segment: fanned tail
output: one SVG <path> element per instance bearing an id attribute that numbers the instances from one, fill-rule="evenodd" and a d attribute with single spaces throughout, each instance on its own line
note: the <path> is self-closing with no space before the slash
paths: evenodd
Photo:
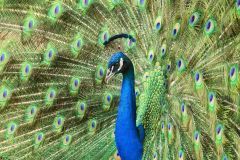
<path id="1" fill-rule="evenodd" d="M 115 0 L 79 0 L 73 1 L 57 0 L 53 1 L 29 0 L 0 0 L 0 122 L 0 157 L 8 159 L 120 159 L 115 146 L 114 135 L 115 121 L 120 90 L 121 76 L 108 84 L 103 83 L 106 73 L 106 65 L 111 54 L 120 50 L 127 54 L 133 63 L 135 70 L 135 82 L 137 102 L 137 125 L 143 125 L 145 129 L 144 148 L 144 159 L 238 159 L 240 151 L 239 138 L 240 119 L 239 112 L 240 99 L 239 95 L 240 83 L 239 77 L 240 43 L 239 1 L 221 0 L 217 1 L 209 0 L 182 0 L 178 1 L 172 0 L 160 1 L 140 0 L 131 1 Z M 110 38 L 120 34 L 131 35 L 132 38 L 122 38 L 112 41 Z M 111 41 L 105 48 L 105 43 Z"/>

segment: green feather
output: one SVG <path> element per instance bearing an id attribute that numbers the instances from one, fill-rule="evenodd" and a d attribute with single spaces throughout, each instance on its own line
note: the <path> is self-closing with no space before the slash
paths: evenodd
<path id="1" fill-rule="evenodd" d="M 115 127 L 122 80 L 122 76 L 118 75 L 106 84 L 105 79 L 108 69 L 108 62 L 112 54 L 116 52 L 122 52 L 128 56 L 134 65 L 136 108 L 136 126 L 143 124 L 145 131 L 145 137 L 143 143 L 143 160 L 156 159 L 239 159 L 240 147 L 239 143 L 240 91 L 239 68 L 240 64 L 239 5 L 239 0 L 228 1 L 224 0 L 215 1 L 195 0 L 186 1 L 182 0 L 153 1 L 143 0 L 126 1 L 120 0 L 75 0 L 71 1 L 53 0 L 20 0 L 0 0 L 0 128 L 0 159 L 78 159 L 85 160 L 104 159 L 121 159 L 115 141 Z M 132 36 L 136 41 L 127 37 L 113 40 L 108 45 L 104 45 L 113 35 L 127 34 Z"/>

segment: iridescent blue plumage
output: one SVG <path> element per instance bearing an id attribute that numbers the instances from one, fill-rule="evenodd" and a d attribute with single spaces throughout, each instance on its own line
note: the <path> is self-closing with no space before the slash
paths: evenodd
<path id="1" fill-rule="evenodd" d="M 120 101 L 118 111 L 116 125 L 115 136 L 117 148 L 120 155 L 121 159 L 126 160 L 141 160 L 143 152 L 143 146 L 142 142 L 144 138 L 144 130 L 141 124 L 137 129 L 136 124 L 136 101 L 134 85 L 134 68 L 132 63 L 128 57 L 121 52 L 116 52 L 111 58 L 108 65 L 108 68 L 113 70 L 114 74 L 119 73 L 123 73 L 123 80 L 122 84 Z M 122 68 L 120 63 L 119 68 L 118 65 L 122 58 L 123 62 Z"/>

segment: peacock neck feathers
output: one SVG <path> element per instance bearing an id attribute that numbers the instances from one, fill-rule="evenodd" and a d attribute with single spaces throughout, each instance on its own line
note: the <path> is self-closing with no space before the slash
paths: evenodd
<path id="1" fill-rule="evenodd" d="M 135 84 L 134 73 L 134 68 L 132 64 L 131 63 L 128 70 L 124 73 L 123 74 L 123 78 L 121 92 L 119 105 L 116 124 L 116 143 L 117 147 L 122 159 L 125 160 L 140 160 L 142 156 L 142 144 L 141 144 L 138 132 L 136 125 L 136 101 L 134 85 Z M 131 152 L 128 151 L 133 151 Z"/>

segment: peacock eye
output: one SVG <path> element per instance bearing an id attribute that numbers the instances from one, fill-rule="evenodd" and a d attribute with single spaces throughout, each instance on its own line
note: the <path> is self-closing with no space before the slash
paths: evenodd
<path id="1" fill-rule="evenodd" d="M 237 10 L 239 10 L 240 8 L 240 0 L 237 0 L 236 2 Z"/>
<path id="2" fill-rule="evenodd" d="M 32 70 L 32 65 L 27 62 L 23 62 L 21 65 L 20 77 L 23 81 L 27 81 L 29 78 L 31 74 Z"/>
<path id="3" fill-rule="evenodd" d="M 179 152 L 179 158 L 182 158 L 183 156 L 183 151 L 181 149 Z"/>
<path id="4" fill-rule="evenodd" d="M 177 38 L 178 35 L 180 31 L 180 23 L 176 23 L 173 28 L 172 31 L 172 36 L 173 38 Z"/>
<path id="5" fill-rule="evenodd" d="M 156 31 L 160 31 L 162 27 L 162 17 L 160 16 L 158 16 L 155 21 L 155 25 L 154 23 L 155 29 Z"/>
<path id="6" fill-rule="evenodd" d="M 114 67 L 118 67 L 119 65 L 118 61 L 117 63 L 115 63 Z"/>
<path id="7" fill-rule="evenodd" d="M 107 97 L 107 101 L 110 102 L 111 98 L 111 96 L 109 94 Z"/>
<path id="8" fill-rule="evenodd" d="M 30 112 L 32 114 L 34 114 L 35 110 L 33 107 Z"/>
<path id="9" fill-rule="evenodd" d="M 15 127 L 15 125 L 12 125 L 10 128 L 11 131 L 14 131 Z"/>
<path id="10" fill-rule="evenodd" d="M 189 24 L 192 28 L 193 27 L 199 22 L 200 18 L 200 16 L 201 16 L 199 12 L 194 12 L 189 18 Z"/>
<path id="11" fill-rule="evenodd" d="M 177 60 L 177 62 L 176 67 L 177 65 L 178 72 L 180 72 L 180 73 L 184 71 L 186 67 L 185 64 L 184 60 L 181 58 Z"/>
<path id="12" fill-rule="evenodd" d="M 57 50 L 56 49 L 52 44 L 48 43 L 47 48 L 44 54 L 44 62 L 46 65 L 50 65 L 52 61 L 54 61 L 57 55 Z"/>
<path id="13" fill-rule="evenodd" d="M 54 93 L 55 92 L 51 91 L 49 97 L 52 98 L 54 97 Z"/>
<path id="14" fill-rule="evenodd" d="M 162 23 L 158 22 L 156 24 L 156 29 L 159 30 L 161 26 L 161 24 Z"/>
<path id="15" fill-rule="evenodd" d="M 213 93 L 209 93 L 209 101 L 210 103 L 213 102 L 214 97 Z"/>
<path id="16" fill-rule="evenodd" d="M 33 26 L 33 20 L 30 20 L 28 24 L 28 27 L 31 29 Z"/>
<path id="17" fill-rule="evenodd" d="M 200 76 L 199 73 L 196 73 L 195 76 L 195 80 L 198 81 L 199 81 Z"/>
<path id="18" fill-rule="evenodd" d="M 164 129 L 164 123 L 162 123 L 161 128 Z"/>
<path id="19" fill-rule="evenodd" d="M 55 8 L 54 13 L 57 14 L 59 13 L 60 7 L 57 5 Z"/>
<path id="20" fill-rule="evenodd" d="M 14 122 L 10 122 L 7 127 L 7 134 L 10 135 L 14 135 L 17 129 L 17 124 Z"/>
<path id="21" fill-rule="evenodd" d="M 223 157 L 223 160 L 228 160 L 227 156 L 225 154 Z"/>
<path id="22" fill-rule="evenodd" d="M 77 40 L 76 43 L 77 47 L 80 48 L 81 46 L 81 40 Z"/>
<path id="23" fill-rule="evenodd" d="M 42 134 L 39 134 L 38 136 L 38 140 L 41 141 L 42 139 Z"/>
<path id="24" fill-rule="evenodd" d="M 182 112 L 186 111 L 185 110 L 185 106 L 183 102 L 181 108 Z"/>
<path id="25" fill-rule="evenodd" d="M 44 138 L 44 134 L 42 132 L 38 132 L 37 134 L 36 132 L 35 139 L 35 145 L 37 145 L 36 147 L 38 148 L 38 144 L 39 146 L 40 145 Z"/>
<path id="26" fill-rule="evenodd" d="M 51 49 L 48 53 L 48 57 L 51 58 L 52 57 L 53 51 Z"/>
<path id="27" fill-rule="evenodd" d="M 148 60 L 151 62 L 153 62 L 154 58 L 155 54 L 154 56 L 154 51 L 151 49 L 148 54 Z"/>
<path id="28" fill-rule="evenodd" d="M 91 126 L 93 127 L 91 128 L 95 128 L 95 122 L 92 122 Z"/>
<path id="29" fill-rule="evenodd" d="M 154 159 L 157 158 L 157 153 L 155 151 L 154 155 Z"/>
<path id="30" fill-rule="evenodd" d="M 144 0 L 140 0 L 140 3 L 141 5 L 144 4 Z"/>
<path id="31" fill-rule="evenodd" d="M 88 0 L 84 0 L 84 4 L 87 5 L 89 4 L 89 1 Z"/>
<path id="32" fill-rule="evenodd" d="M 221 131 L 221 128 L 219 128 L 221 127 L 217 128 L 217 133 L 218 135 Z"/>
<path id="33" fill-rule="evenodd" d="M 217 135 L 221 135 L 223 128 L 224 127 L 220 124 L 218 124 L 216 128 L 216 131 Z"/>
<path id="34" fill-rule="evenodd" d="M 25 69 L 25 73 L 28 73 L 29 71 L 29 65 L 26 65 Z"/>
<path id="35" fill-rule="evenodd" d="M 75 86 L 78 86 L 78 80 L 75 80 L 74 83 Z"/>
<path id="36" fill-rule="evenodd" d="M 83 102 L 80 106 L 80 108 L 83 112 L 84 108 L 84 106 Z"/>
<path id="37" fill-rule="evenodd" d="M 135 92 L 136 97 L 138 94 L 138 92 Z"/>
<path id="38" fill-rule="evenodd" d="M 167 70 L 169 71 L 171 68 L 170 64 L 167 65 Z"/>
<path id="39" fill-rule="evenodd" d="M 168 130 L 172 129 L 171 128 L 171 124 L 168 124 Z"/>
<path id="40" fill-rule="evenodd" d="M 66 139 L 65 139 L 67 143 L 69 140 L 69 136 L 66 136 Z"/>
<path id="41" fill-rule="evenodd" d="M 205 24 L 205 26 L 204 30 L 207 35 L 211 35 L 214 31 L 216 27 L 216 23 L 215 20 L 211 19 L 207 20 L 207 22 Z"/>
<path id="42" fill-rule="evenodd" d="M 102 75 L 103 77 L 103 70 L 101 68 L 99 72 L 101 77 Z"/>
<path id="43" fill-rule="evenodd" d="M 235 68 L 234 67 L 231 69 L 230 76 L 232 77 L 233 76 L 235 72 Z"/>
<path id="44" fill-rule="evenodd" d="M 161 56 L 164 57 L 166 53 L 166 44 L 163 44 L 161 47 Z"/>
<path id="45" fill-rule="evenodd" d="M 48 14 L 49 18 L 52 18 L 50 19 L 55 20 L 60 17 L 63 11 L 63 8 L 61 3 L 59 2 L 55 2 L 55 4 L 54 2 L 49 10 Z"/>
<path id="46" fill-rule="evenodd" d="M 199 135 L 197 134 L 199 133 L 195 133 L 195 140 L 198 140 Z"/>
<path id="47" fill-rule="evenodd" d="M 7 90 L 4 90 L 3 95 L 4 98 L 6 98 L 8 94 Z"/>
<path id="48" fill-rule="evenodd" d="M 59 118 L 57 122 L 59 126 L 60 124 L 61 126 L 61 122 L 62 122 L 60 118 Z"/>
<path id="49" fill-rule="evenodd" d="M 230 79 L 231 81 L 235 81 L 237 78 L 237 73 L 236 75 L 237 70 L 236 66 L 232 66 L 229 72 Z"/>
<path id="50" fill-rule="evenodd" d="M 3 62 L 5 58 L 5 54 L 3 52 L 0 58 L 0 62 Z"/>

